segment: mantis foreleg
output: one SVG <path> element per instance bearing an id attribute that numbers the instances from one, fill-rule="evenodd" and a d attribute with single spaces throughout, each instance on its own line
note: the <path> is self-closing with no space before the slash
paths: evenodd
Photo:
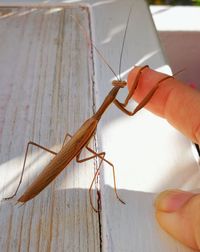
<path id="1" fill-rule="evenodd" d="M 116 98 L 114 101 L 114 104 L 123 112 L 130 116 L 132 116 L 135 114 L 145 106 L 150 100 L 151 99 L 158 88 L 160 83 L 170 78 L 173 78 L 173 76 L 167 76 L 163 78 L 155 84 L 153 88 L 150 91 L 142 100 L 133 111 L 130 111 L 125 108 L 127 105 L 130 99 L 133 95 L 138 85 L 140 75 L 141 77 L 142 70 L 149 66 L 144 66 L 143 68 L 142 66 L 138 73 L 133 84 L 133 86 L 130 91 L 127 97 L 126 98 L 124 103 L 119 102 Z"/>

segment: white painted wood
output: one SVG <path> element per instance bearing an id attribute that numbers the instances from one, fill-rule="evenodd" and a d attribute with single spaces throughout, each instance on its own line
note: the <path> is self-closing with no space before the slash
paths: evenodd
<path id="1" fill-rule="evenodd" d="M 122 205 L 116 198 L 113 189 L 113 181 L 111 168 L 105 164 L 101 179 L 102 207 L 103 251 L 126 251 L 161 252 L 192 251 L 173 239 L 160 228 L 155 220 L 153 203 L 156 194 L 162 190 L 169 188 L 176 188 L 193 189 L 199 187 L 200 176 L 198 163 L 193 155 L 191 142 L 174 129 L 165 121 L 144 110 L 132 118 L 125 115 L 113 105 L 102 119 L 98 132 L 99 140 L 99 151 L 106 151 L 106 158 L 115 165 L 118 188 L 118 192 L 127 205 Z M 170 70 L 163 55 L 148 8 L 144 0 L 133 1 L 111 1 L 102 3 L 94 11 L 94 21 L 93 26 L 96 46 L 100 49 L 115 71 L 118 71 L 119 57 L 124 28 L 131 3 L 134 3 L 125 45 L 122 68 L 122 72 L 127 72 L 136 64 L 149 64 L 152 68 L 162 70 L 170 74 Z M 111 87 L 110 85 L 113 74 L 96 58 L 95 71 L 97 79 L 97 86 L 98 102 L 101 103 L 105 95 Z"/>
<path id="2" fill-rule="evenodd" d="M 187 32 L 185 31 L 192 32 L 199 32 L 200 30 L 200 8 L 197 6 L 153 6 L 153 4 L 150 8 L 156 27 L 156 28 L 159 32 L 162 31 L 181 32 L 179 31 Z M 188 19 L 185 18 L 187 15 Z"/>
<path id="3" fill-rule="evenodd" d="M 2 197 L 11 192 L 16 185 L 16 179 L 23 156 L 26 142 L 31 138 L 50 147 L 57 148 L 54 144 L 61 144 L 65 130 L 72 131 L 78 128 L 82 121 L 92 113 L 92 108 L 97 108 L 111 88 L 111 80 L 114 76 L 94 52 L 95 72 L 95 86 L 90 80 L 92 73 L 90 60 L 88 70 L 88 53 L 82 40 L 80 46 L 80 33 L 71 22 L 61 26 L 59 20 L 64 12 L 45 10 L 44 1 L 15 1 L 7 1 L 7 4 L 40 6 L 42 10 L 22 15 L 4 16 L 0 21 L 5 23 L 0 35 L 0 46 L 1 84 L 4 89 L 2 94 L 0 119 L 1 127 L 1 161 Z M 100 222 L 102 234 L 103 251 L 155 251 L 181 251 L 186 252 L 191 251 L 174 240 L 161 230 L 155 220 L 153 202 L 156 193 L 168 187 L 176 187 L 190 189 L 199 186 L 199 169 L 191 149 L 191 143 L 164 121 L 144 110 L 132 118 L 122 114 L 116 107 L 112 106 L 102 119 L 98 128 L 98 149 L 106 151 L 106 158 L 115 165 L 119 195 L 127 202 L 125 206 L 116 200 L 113 190 L 113 183 L 111 169 L 105 165 L 101 177 L 101 188 L 102 210 Z M 41 195 L 20 209 L 8 203 L 1 204 L 0 213 L 1 228 L 5 230 L 0 239 L 1 244 L 5 251 L 16 251 L 16 247 L 23 251 L 100 251 L 99 242 L 98 217 L 92 212 L 88 202 L 87 188 L 91 180 L 93 163 L 85 164 L 81 167 L 73 162 Z M 134 64 L 148 64 L 153 68 L 170 72 L 160 46 L 147 5 L 144 0 L 102 1 L 79 1 L 78 5 L 86 3 L 90 7 L 92 18 L 92 35 L 96 45 L 114 69 L 118 69 L 122 38 L 130 6 L 134 3 L 125 45 L 122 68 L 122 72 L 127 73 Z M 44 162 L 40 152 L 33 151 L 31 165 L 27 172 L 20 193 L 24 189 Z M 50 1 L 47 5 L 63 6 L 63 1 Z M 6 28 L 11 19 L 14 18 L 12 30 Z M 85 27 L 89 24 L 86 18 L 82 18 Z M 67 34 L 63 43 L 61 34 Z M 63 26 L 67 32 L 60 32 Z M 23 25 L 18 25 L 22 17 Z M 3 6 L 6 2 L 0 1 Z M 36 13 L 39 17 L 33 18 Z M 22 43 L 24 36 L 26 41 Z"/>
<path id="4" fill-rule="evenodd" d="M 66 132 L 74 133 L 79 127 L 93 112 L 93 105 L 92 62 L 87 45 L 84 41 L 84 37 L 70 15 L 76 15 L 89 33 L 89 18 L 87 9 L 76 8 L 70 9 L 60 9 L 0 8 L 0 161 L 0 185 L 1 199 L 10 195 L 16 188 L 19 178 L 27 142 L 31 140 L 56 151 L 60 149 Z M 29 154 L 25 175 L 20 191 L 13 201 L 2 201 L 0 207 L 0 224 L 1 228 L 0 243 L 1 251 L 92 251 L 99 251 L 99 223 L 98 216 L 91 208 L 89 201 L 88 189 L 94 174 L 94 161 L 79 165 L 74 161 L 45 190 L 32 200 L 21 207 L 15 205 L 17 199 L 29 185 L 34 178 L 43 168 L 51 156 L 33 147 Z"/>

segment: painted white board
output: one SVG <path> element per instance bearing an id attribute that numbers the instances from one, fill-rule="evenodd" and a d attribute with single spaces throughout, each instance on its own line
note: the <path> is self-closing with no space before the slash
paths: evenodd
<path id="1" fill-rule="evenodd" d="M 105 164 L 101 179 L 102 207 L 103 251 L 141 251 L 145 252 L 166 251 L 192 251 L 173 239 L 158 226 L 154 214 L 154 199 L 156 194 L 162 190 L 169 188 L 193 189 L 199 187 L 200 175 L 198 163 L 193 154 L 193 148 L 191 142 L 173 128 L 163 119 L 157 117 L 144 109 L 133 117 L 126 116 L 113 105 L 103 118 L 98 131 L 99 141 L 99 151 L 105 151 L 107 159 L 115 165 L 118 191 L 121 198 L 127 203 L 123 206 L 116 198 L 113 189 L 113 180 L 111 168 Z M 126 73 L 135 65 L 141 65 L 148 64 L 152 68 L 171 74 L 161 49 L 147 4 L 143 1 L 116 1 L 103 4 L 94 9 L 94 22 L 95 44 L 103 53 L 107 60 L 118 74 L 118 69 L 122 38 L 130 6 L 134 2 L 125 44 L 122 67 L 122 73 Z M 97 86 L 98 102 L 101 103 L 105 95 L 111 87 L 110 85 L 113 75 L 97 58 L 95 71 L 97 78 Z"/>
<path id="2" fill-rule="evenodd" d="M 76 7 L 72 9 L 46 8 L 0 8 L 0 161 L 0 189 L 1 199 L 10 196 L 16 189 L 21 171 L 26 145 L 31 140 L 56 151 L 60 150 L 66 132 L 73 134 L 88 117 L 93 114 L 93 86 L 91 80 L 93 73 L 92 62 L 87 44 L 83 42 L 83 37 L 77 25 L 72 19 L 72 15 L 77 16 L 88 31 L 90 20 L 87 9 Z M 17 196 L 11 201 L 2 201 L 0 205 L 0 224 L 1 228 L 0 243 L 1 251 L 99 251 L 100 246 L 99 231 L 99 217 L 90 207 L 88 189 L 94 174 L 94 162 L 90 161 L 79 165 L 74 161 L 43 191 L 36 197 L 22 206 L 15 205 L 16 201 L 53 156 L 33 146 L 29 153 L 24 178 Z"/>

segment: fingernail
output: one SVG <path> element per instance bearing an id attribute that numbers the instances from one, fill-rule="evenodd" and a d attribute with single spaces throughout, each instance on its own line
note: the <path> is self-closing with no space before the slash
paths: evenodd
<path id="1" fill-rule="evenodd" d="M 196 195 L 196 194 L 189 192 L 184 191 L 176 189 L 172 190 L 167 190 L 163 192 L 160 193 L 157 197 L 155 201 L 155 208 L 160 211 L 168 212 L 172 212 L 176 211 L 182 207 L 187 201 Z"/>

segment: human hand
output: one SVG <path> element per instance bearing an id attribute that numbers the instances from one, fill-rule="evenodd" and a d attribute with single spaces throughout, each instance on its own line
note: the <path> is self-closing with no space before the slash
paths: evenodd
<path id="1" fill-rule="evenodd" d="M 160 83 L 158 88 L 153 96 L 146 106 L 147 109 L 158 115 L 167 119 L 167 121 L 189 138 L 195 143 L 200 144 L 200 92 L 197 91 L 175 79 L 171 78 Z M 200 250 L 200 194 L 196 194 L 179 190 L 168 190 L 159 194 L 155 202 L 156 214 L 157 219 L 162 228 L 165 230 L 176 239 L 188 246 L 194 249 Z M 134 99 L 140 102 L 143 97 L 150 91 L 157 82 L 167 75 L 159 73 L 148 68 L 145 68 L 140 76 L 138 86 L 134 95 Z M 129 73 L 128 80 L 128 87 L 130 88 L 139 69 L 136 67 Z"/>

